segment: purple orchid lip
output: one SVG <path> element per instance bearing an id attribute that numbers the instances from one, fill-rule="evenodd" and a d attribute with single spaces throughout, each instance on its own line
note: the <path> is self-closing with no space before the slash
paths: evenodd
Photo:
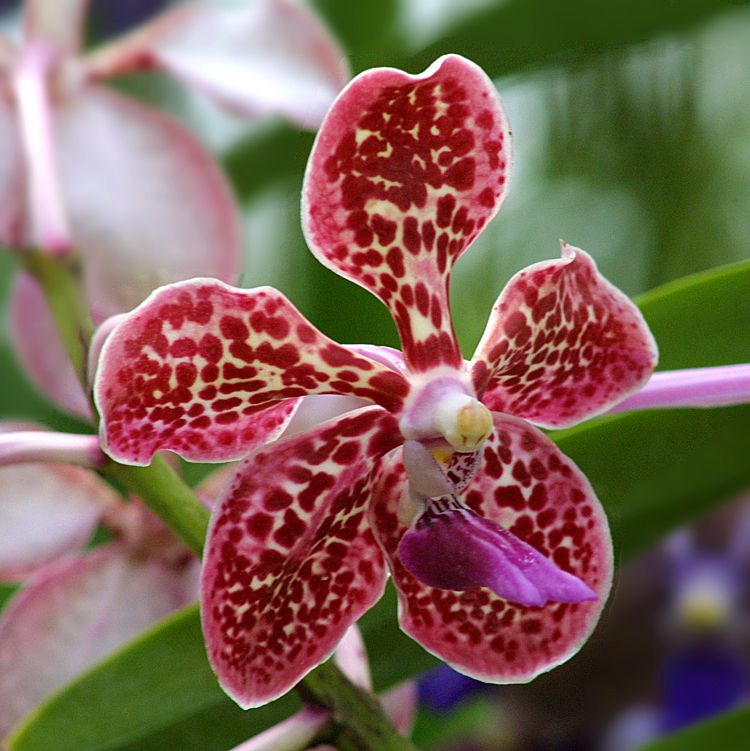
<path id="1" fill-rule="evenodd" d="M 454 506 L 436 513 L 429 509 L 403 537 L 399 545 L 399 554 L 406 569 L 424 584 L 441 589 L 463 591 L 480 587 L 487 587 L 506 600 L 523 605 L 540 607 L 549 602 L 577 603 L 599 598 L 581 579 L 561 569 L 535 549 L 499 525 L 467 509 Z M 441 501 L 433 501 L 433 507 Z"/>

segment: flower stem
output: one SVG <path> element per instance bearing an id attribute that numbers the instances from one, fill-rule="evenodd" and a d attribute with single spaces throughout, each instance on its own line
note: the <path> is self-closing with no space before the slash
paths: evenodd
<path id="1" fill-rule="evenodd" d="M 387 718 L 376 698 L 368 692 L 354 685 L 335 664 L 333 660 L 329 660 L 309 674 L 300 685 L 300 693 L 310 701 L 323 706 L 329 711 L 337 727 L 331 736 L 326 734 L 325 741 L 332 743 L 340 751 L 416 751 L 416 746 L 399 734 Z"/>
<path id="2" fill-rule="evenodd" d="M 197 556 L 201 557 L 209 520 L 209 511 L 196 497 L 192 491 L 162 457 L 156 456 L 148 467 L 134 467 L 110 462 L 101 470 L 104 475 L 122 484 L 132 493 L 140 498 Z"/>
<path id="3" fill-rule="evenodd" d="M 63 344 L 69 356 L 78 378 L 88 394 L 87 364 L 89 343 L 94 330 L 94 325 L 85 302 L 85 298 L 80 281 L 80 270 L 77 257 L 73 254 L 62 257 L 50 255 L 40 251 L 25 251 L 20 256 L 26 268 L 36 279 L 42 288 L 46 298 Z"/>
<path id="4" fill-rule="evenodd" d="M 644 387 L 613 408 L 611 412 L 621 412 L 629 410 L 657 408 L 705 408 L 741 404 L 750 402 L 750 363 L 722 366 L 695 368 L 654 373 Z"/>

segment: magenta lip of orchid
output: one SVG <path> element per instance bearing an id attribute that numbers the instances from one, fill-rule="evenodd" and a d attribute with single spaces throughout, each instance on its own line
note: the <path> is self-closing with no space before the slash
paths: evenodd
<path id="1" fill-rule="evenodd" d="M 117 461 L 146 465 L 157 450 L 170 449 L 195 462 L 245 458 L 214 509 L 202 571 L 201 614 L 210 660 L 224 689 L 243 707 L 258 706 L 286 692 L 334 650 L 348 627 L 380 598 L 389 574 L 398 590 L 400 626 L 408 635 L 462 672 L 489 682 L 525 682 L 569 658 L 585 641 L 599 617 L 611 583 L 612 551 L 606 518 L 588 480 L 535 425 L 559 429 L 604 412 L 646 383 L 656 363 L 656 345 L 637 307 L 599 274 L 588 254 L 564 243 L 560 259 L 540 262 L 518 272 L 501 293 L 473 357 L 465 363 L 453 332 L 448 295 L 451 268 L 499 209 L 508 187 L 509 133 L 497 91 L 481 69 L 462 57 L 448 54 L 419 76 L 386 67 L 363 72 L 339 95 L 321 126 L 307 168 L 302 195 L 303 229 L 313 253 L 328 267 L 372 292 L 390 309 L 404 350 L 336 344 L 308 322 L 281 293 L 267 286 L 244 291 L 205 277 L 162 287 L 120 322 L 103 345 L 94 389 L 104 450 Z M 302 397 L 334 393 L 370 404 L 268 445 L 283 433 Z"/>

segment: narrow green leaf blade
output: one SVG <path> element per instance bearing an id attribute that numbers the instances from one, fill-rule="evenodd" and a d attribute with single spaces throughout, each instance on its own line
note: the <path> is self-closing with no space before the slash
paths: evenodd
<path id="1" fill-rule="evenodd" d="M 297 705 L 292 695 L 258 710 L 243 712 L 220 689 L 207 661 L 201 633 L 197 604 L 175 614 L 97 666 L 47 701 L 10 737 L 9 748 L 14 751 L 106 751 L 131 749 L 141 751 L 165 751 L 172 748 L 182 751 L 223 751 L 287 716 Z"/>
<path id="2" fill-rule="evenodd" d="M 663 739 L 644 746 L 640 751 L 746 751 L 750 734 L 750 708 L 744 707 L 724 714 L 718 717 L 670 735 Z"/>

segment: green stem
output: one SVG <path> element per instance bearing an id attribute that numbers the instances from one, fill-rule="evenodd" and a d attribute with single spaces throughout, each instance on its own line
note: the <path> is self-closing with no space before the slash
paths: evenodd
<path id="1" fill-rule="evenodd" d="M 209 520 L 209 511 L 196 497 L 192 491 L 162 457 L 155 456 L 148 467 L 136 467 L 110 462 L 101 470 L 104 475 L 120 483 L 146 503 L 152 511 L 158 515 L 170 530 L 178 536 L 197 556 L 201 557 Z"/>
<path id="2" fill-rule="evenodd" d="M 75 254 L 69 254 L 63 257 L 55 256 L 39 251 L 27 251 L 20 254 L 25 267 L 36 279 L 42 288 L 59 333 L 77 375 L 86 390 L 88 381 L 87 374 L 88 347 L 94 330 L 94 325 L 86 305 L 81 283 L 79 263 Z"/>
<path id="3" fill-rule="evenodd" d="M 310 673 L 300 684 L 299 690 L 303 697 L 326 708 L 331 713 L 335 728 L 320 739 L 333 744 L 340 751 L 416 751 L 416 747 L 397 732 L 388 719 L 376 698 L 370 693 L 354 685 L 336 665 L 333 660 L 329 660 Z"/>
<path id="4" fill-rule="evenodd" d="M 300 684 L 299 691 L 308 701 L 321 706 L 331 713 L 334 725 L 324 739 L 335 743 L 339 751 L 415 751 L 415 747 L 395 730 L 372 695 L 356 686 L 330 660 L 310 673 Z M 157 456 L 148 467 L 136 467 L 110 462 L 100 471 L 106 476 L 118 482 L 148 505 L 181 540 L 199 557 L 202 553 L 209 520 L 209 512 L 180 477 L 162 458 Z M 88 352 L 94 326 L 86 306 L 78 268 L 72 254 L 62 257 L 29 251 L 22 256 L 27 270 L 34 275 L 44 292 L 62 340 L 81 383 L 88 394 Z"/>

